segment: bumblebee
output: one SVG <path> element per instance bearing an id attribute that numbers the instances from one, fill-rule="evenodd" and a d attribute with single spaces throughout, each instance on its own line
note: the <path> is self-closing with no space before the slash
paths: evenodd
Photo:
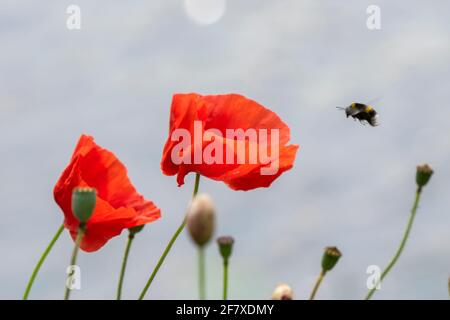
<path id="1" fill-rule="evenodd" d="M 370 106 L 365 104 L 359 103 L 352 103 L 351 105 L 345 108 L 339 107 L 336 108 L 344 110 L 348 119 L 350 115 L 353 119 L 358 120 L 363 124 L 365 124 L 365 122 L 369 123 L 371 126 L 375 126 L 379 125 L 378 118 L 378 113 Z"/>

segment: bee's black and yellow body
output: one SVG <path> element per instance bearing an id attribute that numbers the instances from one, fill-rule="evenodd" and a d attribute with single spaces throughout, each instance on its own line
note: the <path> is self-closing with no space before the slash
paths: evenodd
<path id="1" fill-rule="evenodd" d="M 378 124 L 378 115 L 376 111 L 370 106 L 365 104 L 359 103 L 352 103 L 351 105 L 344 109 L 347 117 L 351 116 L 352 118 L 357 119 L 362 123 L 365 121 L 371 125 L 372 126 L 377 126 Z"/>

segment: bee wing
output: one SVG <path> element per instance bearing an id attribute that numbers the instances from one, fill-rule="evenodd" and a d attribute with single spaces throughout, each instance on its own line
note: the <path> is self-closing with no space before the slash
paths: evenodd
<path id="1" fill-rule="evenodd" d="M 361 110 L 356 108 L 354 108 L 349 107 L 345 109 L 347 114 L 347 115 L 352 116 L 356 115 L 364 111 Z"/>
<path id="2" fill-rule="evenodd" d="M 382 98 L 382 96 L 378 96 L 378 97 L 371 99 L 369 101 L 368 100 L 366 104 L 369 105 L 370 105 L 381 100 Z"/>

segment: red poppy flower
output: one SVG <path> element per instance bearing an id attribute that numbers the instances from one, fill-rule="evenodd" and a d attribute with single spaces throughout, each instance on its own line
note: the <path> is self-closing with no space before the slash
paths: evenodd
<path id="1" fill-rule="evenodd" d="M 290 138 L 290 129 L 276 114 L 254 101 L 238 94 L 216 95 L 205 96 L 193 94 L 174 94 L 171 107 L 169 136 L 164 148 L 161 164 L 162 172 L 167 175 L 177 175 L 177 181 L 180 186 L 184 184 L 184 177 L 190 172 L 195 172 L 215 180 L 224 182 L 231 188 L 235 190 L 248 190 L 260 187 L 267 187 L 284 172 L 292 168 L 298 148 L 298 145 L 288 145 Z"/>
<path id="2" fill-rule="evenodd" d="M 86 231 L 81 243 L 80 248 L 88 252 L 96 251 L 104 245 L 109 239 L 120 234 L 122 230 L 146 224 L 160 218 L 160 210 L 152 202 L 147 200 L 135 190 L 128 177 L 126 167 L 109 151 L 98 146 L 90 136 L 82 135 L 79 140 L 69 164 L 60 177 L 54 188 L 54 196 L 55 200 L 62 210 L 65 217 L 64 224 L 75 241 L 79 224 L 72 212 L 71 203 L 72 192 L 75 187 L 91 187 L 97 190 L 96 208 L 86 224 Z"/>

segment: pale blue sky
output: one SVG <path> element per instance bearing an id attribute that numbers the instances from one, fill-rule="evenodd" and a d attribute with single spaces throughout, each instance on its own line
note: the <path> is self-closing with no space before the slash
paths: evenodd
<path id="1" fill-rule="evenodd" d="M 237 239 L 230 270 L 230 297 L 240 299 L 267 299 L 278 282 L 289 282 L 299 300 L 307 298 L 319 271 L 323 247 L 337 244 L 344 256 L 322 285 L 318 299 L 360 299 L 366 294 L 366 267 L 373 264 L 384 266 L 397 248 L 413 200 L 415 165 L 428 161 L 436 172 L 424 193 L 412 234 L 402 258 L 375 297 L 389 299 L 431 298 L 446 299 L 450 264 L 450 197 L 450 120 L 449 1 L 353 1 L 283 0 L 228 0 L 226 13 L 218 23 L 202 27 L 187 18 L 182 1 L 110 1 L 76 0 L 47 1 L 2 0 L 0 4 L 0 199 L 1 206 L 0 241 L 0 298 L 11 299 L 20 298 L 33 266 L 63 218 L 52 197 L 52 188 L 66 165 L 80 133 L 92 134 L 99 144 L 112 150 L 127 166 L 136 188 L 162 208 L 163 218 L 147 227 L 137 238 L 131 254 L 123 296 L 136 298 L 168 239 L 181 220 L 191 193 L 193 177 L 188 175 L 185 186 L 178 188 L 174 177 L 163 176 L 158 166 L 166 137 L 171 95 L 176 92 L 222 93 L 234 92 L 246 95 L 277 112 L 291 126 L 292 142 L 301 146 L 294 168 L 279 178 L 269 189 L 234 193 L 223 184 L 202 179 L 200 190 L 211 194 L 218 208 L 218 234 L 231 234 Z M 113 298 L 126 237 L 123 233 L 95 254 L 81 254 L 82 291 L 73 293 L 73 298 Z M 185 233 L 179 239 L 155 281 L 148 298 L 196 298 L 196 251 Z M 65 232 L 45 263 L 31 293 L 31 298 L 61 298 L 72 242 Z M 382 124 L 375 129 L 352 121 L 334 109 L 356 101 L 365 102 L 374 99 Z M 214 243 L 208 249 L 208 297 L 220 298 L 220 260 Z M 66 27 L 66 9 L 69 4 L 79 4 L 82 14 L 82 30 L 70 32 Z M 366 28 L 366 7 L 372 3 L 381 6 L 382 30 L 372 32 Z"/>

